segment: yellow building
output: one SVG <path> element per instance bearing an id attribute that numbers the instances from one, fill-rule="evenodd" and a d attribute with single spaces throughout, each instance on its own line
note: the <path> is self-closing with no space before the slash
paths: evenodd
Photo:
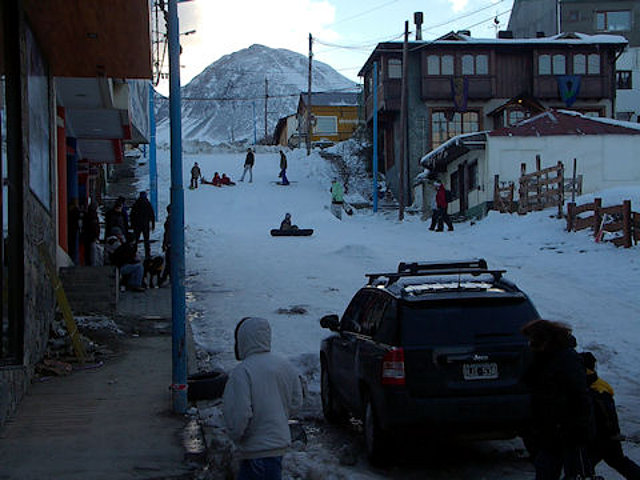
<path id="1" fill-rule="evenodd" d="M 319 92 L 311 94 L 311 117 L 312 133 L 311 138 L 312 142 L 331 142 L 335 143 L 349 139 L 360 123 L 359 114 L 359 102 L 360 94 L 356 92 L 348 92 L 339 91 L 335 92 Z M 298 108 L 298 130 L 301 143 L 305 141 L 307 134 L 307 125 L 306 121 L 308 106 L 308 93 L 301 93 Z"/>

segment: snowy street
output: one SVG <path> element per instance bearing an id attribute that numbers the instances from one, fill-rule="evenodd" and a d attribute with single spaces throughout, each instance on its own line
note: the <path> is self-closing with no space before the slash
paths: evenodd
<path id="1" fill-rule="evenodd" d="M 505 268 L 506 276 L 529 295 L 543 318 L 564 321 L 572 326 L 581 350 L 591 350 L 599 360 L 599 374 L 614 387 L 622 430 L 630 439 L 622 444 L 625 451 L 636 462 L 640 461 L 640 382 L 638 378 L 640 325 L 640 245 L 627 249 L 595 243 L 586 231 L 567 234 L 565 221 L 552 218 L 552 210 L 522 216 L 493 213 L 480 221 L 455 224 L 455 232 L 428 232 L 429 224 L 420 220 L 419 215 L 407 215 L 402 223 L 397 220 L 397 211 L 358 210 L 340 221 L 329 212 L 330 186 L 334 173 L 327 162 L 314 152 L 309 158 L 304 150 L 287 151 L 289 187 L 278 185 L 279 157 L 276 147 L 257 148 L 252 182 L 239 182 L 245 152 L 184 155 L 187 314 L 201 355 L 205 367 L 233 368 L 233 333 L 236 323 L 246 315 L 268 318 L 273 330 L 273 351 L 288 357 L 306 376 L 310 393 L 303 421 L 309 441 L 306 446 L 295 447 L 285 458 L 284 478 L 489 478 L 522 479 L 535 477 L 520 441 L 483 443 L 466 447 L 466 451 L 445 453 L 436 464 L 412 458 L 385 472 L 368 466 L 358 428 L 331 428 L 323 421 L 319 398 L 319 348 L 321 339 L 330 333 L 319 326 L 319 318 L 332 312 L 341 315 L 354 293 L 365 283 L 365 273 L 396 270 L 399 261 L 486 258 L 490 268 Z M 189 171 L 196 160 L 208 181 L 215 172 L 226 173 L 238 185 L 219 188 L 207 184 L 189 191 Z M 170 185 L 169 150 L 159 150 L 159 228 L 163 221 Z M 270 237 L 269 230 L 278 226 L 288 211 L 295 225 L 316 230 L 311 237 Z M 604 205 L 631 198 L 633 211 L 640 211 L 640 188 L 603 192 Z M 212 424 L 221 423 L 216 405 L 204 411 Z M 597 470 L 609 480 L 621 478 L 602 463 Z M 345 466 L 340 464 L 346 448 L 355 458 Z"/>

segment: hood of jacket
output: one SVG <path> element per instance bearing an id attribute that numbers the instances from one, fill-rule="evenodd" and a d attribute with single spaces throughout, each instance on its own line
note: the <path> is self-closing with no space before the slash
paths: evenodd
<path id="1" fill-rule="evenodd" d="M 246 317 L 239 322 L 235 331 L 235 351 L 236 359 L 240 361 L 253 354 L 267 352 L 271 352 L 271 331 L 269 322 L 266 319 L 257 317 Z"/>

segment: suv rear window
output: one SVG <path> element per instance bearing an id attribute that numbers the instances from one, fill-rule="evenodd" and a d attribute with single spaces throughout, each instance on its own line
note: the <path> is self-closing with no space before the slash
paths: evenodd
<path id="1" fill-rule="evenodd" d="M 447 345 L 465 343 L 470 344 L 488 342 L 494 343 L 511 342 L 518 337 L 525 341 L 519 329 L 529 321 L 540 317 L 533 306 L 528 300 L 522 298 L 512 299 L 498 299 L 456 300 L 454 305 L 451 301 L 443 302 L 429 302 L 413 304 L 403 304 L 401 311 L 402 324 L 401 333 L 402 344 L 406 346 Z"/>

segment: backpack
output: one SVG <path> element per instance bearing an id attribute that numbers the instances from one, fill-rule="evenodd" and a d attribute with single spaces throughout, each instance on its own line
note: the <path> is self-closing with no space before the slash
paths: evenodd
<path id="1" fill-rule="evenodd" d="M 453 196 L 451 191 L 447 189 L 446 191 L 445 189 L 445 199 L 447 203 L 449 203 L 453 201 Z"/>

